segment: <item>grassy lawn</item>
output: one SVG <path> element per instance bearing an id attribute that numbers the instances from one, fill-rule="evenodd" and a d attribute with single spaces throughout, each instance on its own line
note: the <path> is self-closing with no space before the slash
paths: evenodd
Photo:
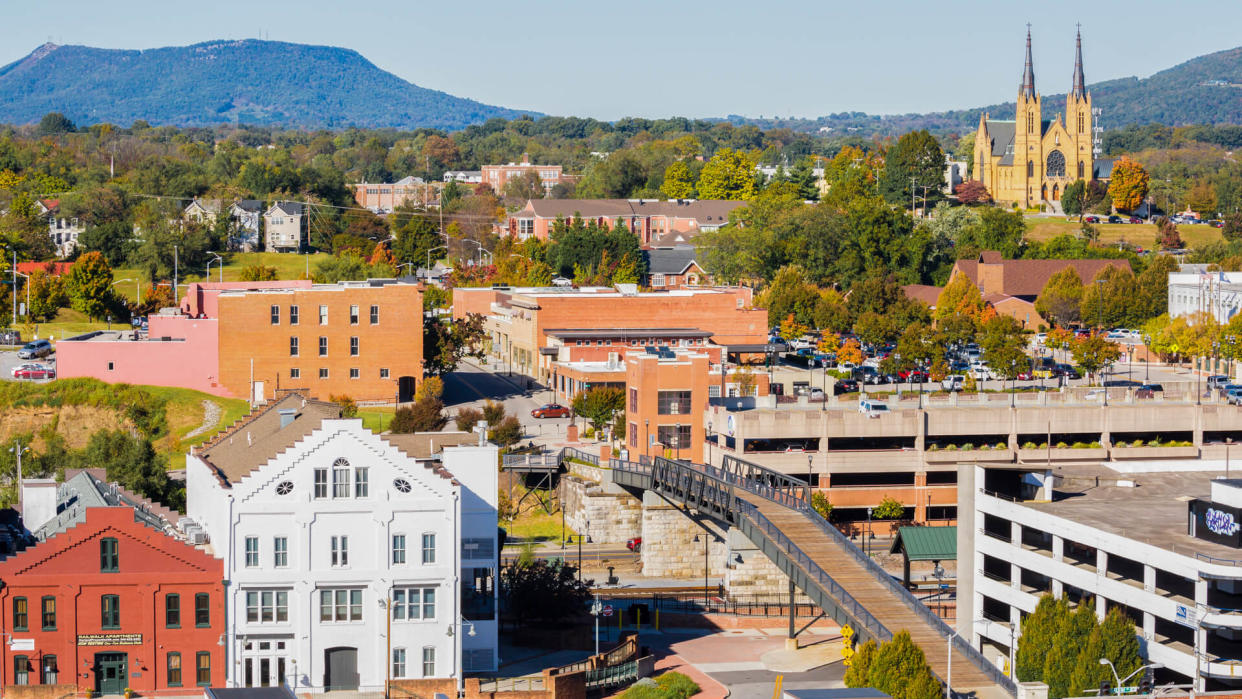
<path id="1" fill-rule="evenodd" d="M 223 268 L 224 281 L 238 281 L 244 268 L 249 266 L 260 265 L 276 267 L 279 280 L 290 280 L 303 278 L 307 270 L 308 256 L 288 253 L 261 252 L 263 253 L 233 253 L 226 256 Z M 139 280 L 145 288 L 149 283 L 146 271 L 135 268 L 117 268 L 113 270 L 114 280 Z M 203 282 L 205 270 L 181 268 L 179 283 Z M 136 289 L 134 282 L 120 282 L 114 286 L 119 294 L 130 300 L 134 300 Z M 317 253 L 309 256 L 309 268 L 313 272 L 317 263 L 331 255 L 325 253 Z M 212 281 L 220 279 L 217 267 L 213 263 L 211 275 Z"/>
<path id="2" fill-rule="evenodd" d="M 363 427 L 376 433 L 385 431 L 393 418 L 394 412 L 394 408 L 376 407 L 375 408 L 359 409 L 356 417 L 363 419 Z"/>
<path id="3" fill-rule="evenodd" d="M 550 498 L 549 505 L 551 513 L 547 512 L 533 493 L 522 500 L 529 490 L 518 484 L 508 495 L 514 503 L 521 501 L 520 510 L 517 516 L 509 523 L 502 525 L 508 534 L 509 540 L 540 541 L 559 541 L 565 534 L 572 535 L 576 533 L 571 528 L 562 529 L 562 513 L 555 493 L 541 494 L 545 499 Z"/>
<path id="4" fill-rule="evenodd" d="M 44 323 L 32 324 L 19 324 L 18 328 L 22 333 L 23 339 L 61 339 L 97 330 L 105 330 L 110 326 L 105 322 L 97 322 L 89 320 L 86 316 L 70 308 L 61 308 L 53 321 Z M 113 323 L 111 327 L 123 329 L 130 327 L 127 321 L 120 323 Z"/>
<path id="5" fill-rule="evenodd" d="M 1147 248 L 1155 248 L 1156 238 L 1156 229 L 1154 224 L 1094 224 L 1100 232 L 1100 243 L 1105 244 L 1114 244 L 1122 241 Z M 1076 221 L 1068 221 L 1063 218 L 1033 217 L 1027 219 L 1028 237 L 1032 241 L 1045 242 L 1059 235 L 1067 234 L 1077 236 L 1080 232 L 1080 224 Z M 1194 247 L 1223 239 L 1219 230 L 1208 225 L 1182 225 L 1178 227 L 1179 232 L 1188 247 Z"/>
<path id="6" fill-rule="evenodd" d="M 165 444 L 156 444 L 158 450 L 168 452 L 174 456 L 173 468 L 180 468 L 179 456 L 192 446 L 198 446 L 248 413 L 249 405 L 245 400 L 219 397 L 189 389 L 170 387 L 147 386 L 142 388 L 150 393 L 166 400 L 166 415 L 169 431 Z M 205 399 L 221 407 L 221 418 L 214 427 L 187 440 L 186 435 L 200 427 L 205 416 L 202 403 Z"/>

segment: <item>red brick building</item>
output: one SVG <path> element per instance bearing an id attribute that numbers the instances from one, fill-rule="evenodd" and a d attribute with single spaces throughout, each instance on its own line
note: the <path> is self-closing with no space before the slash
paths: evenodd
<path id="1" fill-rule="evenodd" d="M 169 689 L 189 691 L 197 687 L 223 686 L 226 674 L 223 644 L 225 626 L 221 561 L 138 520 L 133 507 L 88 508 L 83 521 L 0 563 L 0 628 L 7 640 L 0 648 L 0 683 L 5 697 L 20 696 L 36 685 L 59 685 L 56 696 L 76 690 L 118 695 L 128 688 L 140 694 Z"/>
<path id="2" fill-rule="evenodd" d="M 705 433 L 703 417 L 708 403 L 709 359 L 706 355 L 691 351 L 658 351 L 632 352 L 625 357 L 627 442 L 631 460 L 641 455 L 690 460 L 702 464 Z"/>
<path id="3" fill-rule="evenodd" d="M 717 230 L 728 222 L 729 213 L 746 203 L 742 201 L 712 200 L 576 199 L 539 199 L 528 201 L 525 207 L 509 216 L 508 220 L 498 226 L 497 233 L 525 239 L 533 236 L 546 241 L 556 220 L 592 222 L 611 228 L 619 223 L 637 236 L 641 244 L 659 247 L 687 245 L 700 232 Z"/>

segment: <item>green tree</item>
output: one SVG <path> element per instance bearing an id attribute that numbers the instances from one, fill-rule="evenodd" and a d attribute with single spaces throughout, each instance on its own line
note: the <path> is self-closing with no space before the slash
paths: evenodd
<path id="1" fill-rule="evenodd" d="M 1085 287 L 1081 303 L 1080 318 L 1084 324 L 1103 327 L 1127 327 L 1138 324 L 1144 319 L 1142 309 L 1137 301 L 1138 285 L 1133 273 L 1128 269 L 1109 266 L 1100 271 L 1090 285 Z"/>
<path id="2" fill-rule="evenodd" d="M 912 199 L 926 195 L 928 202 L 923 207 L 931 205 L 941 197 L 940 190 L 944 177 L 945 159 L 944 152 L 936 139 L 926 129 L 903 134 L 886 154 L 883 174 L 880 179 L 880 190 L 886 201 L 903 206 L 911 205 Z"/>
<path id="3" fill-rule="evenodd" d="M 1074 344 L 1071 351 L 1075 362 L 1079 367 L 1090 375 L 1094 375 L 1102 369 L 1110 365 L 1120 357 L 1120 350 L 1117 345 L 1099 336 L 1092 336 L 1077 340 Z"/>
<path id="4" fill-rule="evenodd" d="M 423 343 L 424 371 L 425 375 L 439 375 L 454 371 L 463 358 L 468 357 L 482 358 L 484 352 L 483 341 L 486 336 L 483 326 L 483 316 L 479 314 L 468 314 L 466 318 L 456 319 L 449 323 L 437 317 L 425 319 L 423 323 Z"/>
<path id="5" fill-rule="evenodd" d="M 415 207 L 402 205 L 389 216 L 394 225 L 393 232 L 397 240 L 393 241 L 392 253 L 399 263 L 411 263 L 418 267 L 426 266 L 429 261 L 429 253 L 446 243 L 440 233 L 433 213 Z M 440 249 L 439 254 L 447 252 Z"/>
<path id="6" fill-rule="evenodd" d="M 1242 212 L 1237 212 L 1226 215 L 1223 221 L 1223 226 L 1221 230 L 1224 239 L 1229 242 L 1233 242 L 1242 239 Z"/>
<path id="7" fill-rule="evenodd" d="M 572 407 L 576 415 L 588 420 L 597 432 L 603 429 L 614 421 L 617 414 L 625 409 L 625 392 L 621 388 L 605 386 L 598 386 L 579 393 L 572 399 Z"/>
<path id="8" fill-rule="evenodd" d="M 1033 613 L 1022 620 L 1017 650 L 1015 654 L 1015 675 L 1019 681 L 1045 681 L 1044 676 L 1045 660 L 1051 651 L 1057 635 L 1068 622 L 1069 608 L 1065 598 L 1057 598 L 1049 594 L 1041 596 Z"/>
<path id="9" fill-rule="evenodd" d="M 1067 185 L 1066 186 L 1062 195 L 1061 204 L 1063 211 L 1069 216 L 1077 216 L 1081 217 L 1084 211 L 1084 201 L 1086 194 L 1086 183 L 1082 180 L 1078 180 Z"/>
<path id="10" fill-rule="evenodd" d="M 92 434 L 84 450 L 77 455 L 75 466 L 105 469 L 107 480 L 114 482 L 132 491 L 173 508 L 184 507 L 184 489 L 171 483 L 167 474 L 167 463 L 156 452 L 148 439 L 119 430 L 101 430 Z"/>
<path id="11" fill-rule="evenodd" d="M 240 276 L 240 281 L 274 281 L 278 279 L 278 273 L 276 267 L 259 264 L 245 266 L 241 271 Z"/>
<path id="12" fill-rule="evenodd" d="M 1051 324 L 1064 325 L 1077 323 L 1080 318 L 1080 312 L 1084 291 L 1082 281 L 1074 267 L 1068 266 L 1052 275 L 1046 283 L 1036 299 L 1035 310 Z"/>
<path id="13" fill-rule="evenodd" d="M 91 252 L 80 256 L 70 269 L 67 275 L 65 289 L 73 308 L 93 319 L 102 318 L 108 308 L 114 301 L 112 285 L 113 279 L 113 271 L 99 252 Z"/>
<path id="14" fill-rule="evenodd" d="M 443 401 L 433 398 L 425 398 L 410 405 L 398 407 L 389 426 L 389 430 L 395 434 L 401 434 L 421 432 L 439 432 L 448 421 L 443 415 L 444 407 Z"/>
<path id="15" fill-rule="evenodd" d="M 505 184 L 504 195 L 507 200 L 523 203 L 531 199 L 542 199 L 546 195 L 546 190 L 537 172 L 532 170 L 516 177 L 508 178 Z"/>
<path id="16" fill-rule="evenodd" d="M 816 491 L 812 496 L 812 507 L 823 519 L 828 520 L 830 519 L 833 507 L 824 493 Z"/>
<path id="17" fill-rule="evenodd" d="M 815 325 L 815 313 L 821 298 L 820 291 L 808 278 L 804 268 L 798 265 L 788 265 L 779 269 L 766 290 L 759 294 L 755 305 L 768 309 L 768 321 L 770 325 L 778 324 L 791 315 L 796 322 L 806 325 Z"/>
<path id="18" fill-rule="evenodd" d="M 854 333 L 865 343 L 875 345 L 893 340 L 898 337 L 898 329 L 889 317 L 875 312 L 868 311 L 859 315 L 853 326 Z"/>
<path id="19" fill-rule="evenodd" d="M 60 308 L 68 305 L 69 301 L 63 278 L 50 274 L 46 271 L 37 269 L 32 272 L 28 281 L 30 296 L 30 307 L 28 311 L 31 320 L 35 322 L 43 322 L 48 321 L 55 317 Z"/>
<path id="20" fill-rule="evenodd" d="M 748 200 L 756 193 L 754 162 L 745 154 L 729 148 L 722 148 L 704 166 L 700 175 L 697 187 L 699 198 L 709 200 Z"/>
<path id="21" fill-rule="evenodd" d="M 875 640 L 870 639 L 857 647 L 853 655 L 849 660 L 849 668 L 844 675 L 844 682 L 847 687 L 854 688 L 861 688 L 870 687 L 870 674 L 873 663 L 879 648 Z"/>
<path id="22" fill-rule="evenodd" d="M 665 169 L 661 192 L 668 199 L 684 199 L 695 198 L 695 182 L 694 173 L 685 161 L 675 161 Z"/>
<path id="23" fill-rule="evenodd" d="M 902 630 L 879 647 L 870 663 L 869 676 L 869 686 L 886 693 L 894 699 L 939 699 L 943 694 L 942 686 L 934 676 L 923 652 L 913 641 L 908 631 Z"/>
<path id="24" fill-rule="evenodd" d="M 524 430 L 519 420 L 516 416 L 507 416 L 488 432 L 487 439 L 501 447 L 507 447 L 520 442 L 524 435 Z"/>
<path id="25" fill-rule="evenodd" d="M 73 122 L 60 112 L 49 112 L 42 117 L 39 122 L 36 131 L 39 136 L 45 136 L 56 135 L 66 133 L 72 133 L 76 131 L 76 127 Z"/>
<path id="26" fill-rule="evenodd" d="M 557 624 L 576 618 L 585 618 L 587 602 L 591 599 L 592 579 L 578 579 L 576 568 L 559 561 L 551 562 L 541 558 L 529 562 L 506 566 L 501 570 L 500 583 L 500 594 L 518 627 L 528 626 L 534 623 Z"/>
<path id="27" fill-rule="evenodd" d="M 905 507 L 896 499 L 886 495 L 881 500 L 878 506 L 873 509 L 872 516 L 874 519 L 885 520 L 893 520 L 902 518 L 905 514 Z"/>
<path id="28" fill-rule="evenodd" d="M 506 418 L 506 409 L 502 402 L 487 400 L 484 404 L 481 412 L 484 420 L 488 423 L 489 427 L 494 427 L 500 424 Z"/>

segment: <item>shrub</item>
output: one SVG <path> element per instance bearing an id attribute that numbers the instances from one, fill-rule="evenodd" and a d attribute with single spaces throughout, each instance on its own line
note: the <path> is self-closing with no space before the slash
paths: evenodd
<path id="1" fill-rule="evenodd" d="M 1116 448 L 1125 448 L 1127 447 L 1127 443 L 1123 441 L 1113 442 L 1113 447 Z"/>
<path id="2" fill-rule="evenodd" d="M 1089 443 L 1087 448 L 1097 449 L 1102 447 L 1102 443 L 1099 441 L 1093 441 Z"/>
<path id="3" fill-rule="evenodd" d="M 945 450 L 948 451 L 957 451 L 959 447 L 955 444 L 949 444 L 945 446 Z"/>
<path id="4" fill-rule="evenodd" d="M 826 520 L 830 518 L 833 507 L 824 493 L 820 492 L 816 492 L 812 494 L 811 502 L 812 506 L 816 513 Z"/>
<path id="5" fill-rule="evenodd" d="M 425 398 L 431 398 L 438 399 L 442 398 L 444 388 L 444 384 L 441 378 L 435 376 L 431 376 L 424 379 L 417 389 L 414 397 L 416 402 Z"/>
<path id="6" fill-rule="evenodd" d="M 931 445 L 927 447 L 927 451 L 939 451 L 941 448 L 939 444 L 931 444 Z"/>
<path id="7" fill-rule="evenodd" d="M 347 418 L 353 418 L 357 416 L 358 409 L 356 404 L 350 396 L 344 395 L 330 395 L 329 401 L 336 404 L 340 407 L 342 417 Z"/>
<path id="8" fill-rule="evenodd" d="M 1004 442 L 997 442 L 994 448 L 1000 450 L 1004 450 L 1008 448 L 1008 444 Z"/>
<path id="9" fill-rule="evenodd" d="M 656 683 L 666 699 L 687 699 L 700 691 L 700 686 L 686 675 L 676 672 L 667 672 L 656 678 Z"/>
<path id="10" fill-rule="evenodd" d="M 1058 441 L 1054 446 L 1055 448 L 1062 449 L 1067 448 L 1067 444 L 1063 441 Z"/>
<path id="11" fill-rule="evenodd" d="M 516 416 L 506 416 L 499 424 L 489 431 L 488 437 L 490 441 L 502 447 L 513 445 L 521 440 L 524 436 L 524 432 L 520 422 Z"/>
<path id="12" fill-rule="evenodd" d="M 1088 448 L 1088 444 L 1081 442 L 1074 442 L 1071 446 L 1072 449 L 1084 449 Z"/>
<path id="13" fill-rule="evenodd" d="M 494 427 L 500 423 L 504 418 L 506 414 L 505 406 L 501 403 L 492 401 L 487 401 L 482 408 L 482 413 L 484 418 L 490 427 Z"/>
<path id="14" fill-rule="evenodd" d="M 1143 440 L 1136 440 L 1132 442 L 1131 442 L 1129 446 L 1132 447 L 1141 447 L 1145 446 Z"/>
<path id="15" fill-rule="evenodd" d="M 961 446 L 962 451 L 972 451 L 975 449 L 975 445 L 971 443 L 968 443 Z"/>
<path id="16" fill-rule="evenodd" d="M 484 420 L 482 411 L 474 408 L 462 408 L 457 414 L 455 418 L 455 425 L 458 430 L 467 432 L 471 431 L 478 422 Z"/>
<path id="17" fill-rule="evenodd" d="M 1034 442 L 1028 441 L 1023 443 L 1021 449 L 1034 449 L 1038 447 Z"/>
<path id="18" fill-rule="evenodd" d="M 397 434 L 421 432 L 435 432 L 443 428 L 447 421 L 443 414 L 444 405 L 439 399 L 425 399 L 410 406 L 404 406 L 397 409 L 389 428 L 391 432 Z"/>

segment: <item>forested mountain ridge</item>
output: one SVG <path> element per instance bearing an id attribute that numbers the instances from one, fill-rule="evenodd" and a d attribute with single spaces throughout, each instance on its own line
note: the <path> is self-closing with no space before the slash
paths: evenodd
<path id="1" fill-rule="evenodd" d="M 341 48 L 249 39 L 213 41 L 182 47 L 168 47 L 138 51 L 44 44 L 27 56 L 0 69 L 0 122 L 14 124 L 33 123 L 49 112 L 60 112 L 79 124 L 109 122 L 126 126 L 139 119 L 155 125 L 207 126 L 226 122 L 312 128 L 437 128 L 454 130 L 495 117 L 511 119 L 529 112 L 496 107 L 414 85 L 375 66 L 355 50 Z"/>

